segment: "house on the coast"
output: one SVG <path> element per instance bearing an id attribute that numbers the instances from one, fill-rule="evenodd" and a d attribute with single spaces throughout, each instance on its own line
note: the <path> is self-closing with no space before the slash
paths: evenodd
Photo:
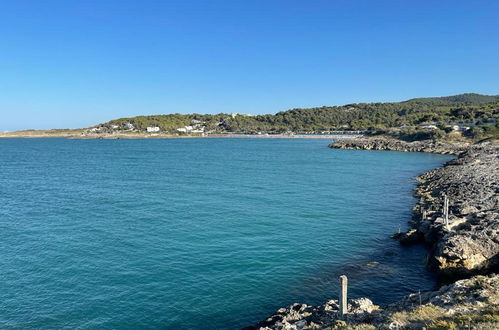
<path id="1" fill-rule="evenodd" d="M 132 130 L 134 129 L 134 125 L 130 123 L 125 123 L 123 126 L 125 130 Z"/>
<path id="2" fill-rule="evenodd" d="M 437 126 L 434 124 L 422 124 L 418 126 L 419 128 L 424 129 L 437 129 Z"/>
<path id="3" fill-rule="evenodd" d="M 156 126 L 152 127 L 147 127 L 146 130 L 148 133 L 155 133 L 160 131 L 160 128 Z"/>
<path id="4" fill-rule="evenodd" d="M 200 124 L 196 124 L 194 125 L 190 125 L 179 128 L 177 128 L 177 131 L 183 133 L 204 133 L 205 129 L 205 126 L 203 126 Z"/>

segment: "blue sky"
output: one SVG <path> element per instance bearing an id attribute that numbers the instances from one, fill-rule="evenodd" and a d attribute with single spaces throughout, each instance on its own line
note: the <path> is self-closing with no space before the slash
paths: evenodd
<path id="1" fill-rule="evenodd" d="M 499 94 L 499 1 L 404 1 L 306 0 L 146 1 L 71 0 L 49 1 L 0 0 L 0 131 L 33 128 L 85 127 L 115 118 L 144 114 L 237 112 L 242 113 L 273 113 L 291 108 L 344 104 L 354 102 L 397 101 L 415 97 L 449 95 L 467 92 Z"/>

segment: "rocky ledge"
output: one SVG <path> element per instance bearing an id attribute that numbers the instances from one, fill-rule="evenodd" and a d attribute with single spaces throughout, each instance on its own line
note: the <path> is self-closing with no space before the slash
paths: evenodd
<path id="1" fill-rule="evenodd" d="M 457 155 L 468 149 L 469 144 L 465 143 L 458 143 L 452 144 L 430 141 L 421 141 L 407 142 L 390 138 L 359 138 L 356 139 L 337 141 L 329 145 L 331 148 L 342 149 L 367 150 L 384 150 L 410 152 L 425 152 L 445 154 L 452 154 Z"/>
<path id="2" fill-rule="evenodd" d="M 456 159 L 447 162 L 443 167 L 428 172 L 418 177 L 419 184 L 415 191 L 419 200 L 414 211 L 409 232 L 393 235 L 405 245 L 423 241 L 430 246 L 429 264 L 441 274 L 451 279 L 457 279 L 472 275 L 493 272 L 499 270 L 499 147 L 487 142 L 473 145 L 459 144 L 447 144 L 429 141 L 408 142 L 386 139 L 373 139 L 365 138 L 352 141 L 338 141 L 329 146 L 333 148 L 376 150 L 419 151 L 459 155 Z M 444 195 L 448 198 L 448 216 L 446 221 L 444 213 Z"/>
<path id="3" fill-rule="evenodd" d="M 410 295 L 398 302 L 382 308 L 373 304 L 371 300 L 364 298 L 349 300 L 348 313 L 343 317 L 339 316 L 337 300 L 331 300 L 322 305 L 316 306 L 295 303 L 287 308 L 282 308 L 265 320 L 256 325 L 245 328 L 247 330 L 269 330 L 273 329 L 286 330 L 315 329 L 398 329 L 457 329 L 499 329 L 499 275 L 491 275 L 487 276 L 476 276 L 472 278 L 458 281 L 451 285 L 445 286 L 436 291 Z"/>
<path id="4" fill-rule="evenodd" d="M 412 223 L 413 235 L 420 238 L 431 247 L 430 265 L 435 267 L 440 273 L 454 278 L 458 278 L 475 274 L 493 272 L 499 270 L 499 147 L 488 144 L 473 145 L 454 160 L 448 162 L 441 168 L 430 171 L 418 177 L 419 184 L 415 191 L 420 200 L 415 207 Z M 448 199 L 448 220 L 446 223 L 443 208 L 445 195 Z"/>
<path id="5" fill-rule="evenodd" d="M 429 264 L 442 274 L 453 280 L 474 276 L 442 287 L 437 291 L 410 295 L 401 301 L 383 308 L 375 305 L 367 298 L 349 300 L 348 313 L 344 318 L 339 317 L 338 301 L 331 300 L 320 306 L 309 306 L 305 304 L 294 304 L 286 308 L 282 308 L 264 321 L 247 329 L 411 329 L 499 329 L 499 275 L 478 276 L 499 271 L 499 147 L 487 142 L 474 145 L 462 144 L 447 144 L 429 141 L 409 142 L 386 139 L 363 138 L 349 141 L 338 141 L 330 145 L 331 148 L 367 150 L 385 150 L 440 153 L 459 155 L 456 159 L 447 162 L 443 167 L 428 172 L 420 176 L 416 194 L 419 200 L 413 211 L 412 227 L 408 232 L 394 235 L 405 245 L 423 241 L 430 247 Z M 444 214 L 444 195 L 448 201 L 447 218 Z"/>

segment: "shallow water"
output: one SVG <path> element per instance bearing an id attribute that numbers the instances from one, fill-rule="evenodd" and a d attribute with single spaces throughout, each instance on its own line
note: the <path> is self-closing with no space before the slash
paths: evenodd
<path id="1" fill-rule="evenodd" d="M 201 139 L 123 140 L 0 139 L 0 328 L 121 328 L 234 329 L 257 322 L 281 307 L 298 301 L 314 305 L 337 296 L 339 274 L 348 274 L 350 297 L 368 296 L 378 304 L 391 302 L 408 293 L 433 288 L 434 276 L 424 269 L 424 248 L 402 248 L 388 236 L 406 225 L 414 200 L 412 194 L 416 175 L 440 165 L 451 157 L 433 154 L 374 151 L 335 150 L 327 148 L 327 141 L 298 139 Z"/>

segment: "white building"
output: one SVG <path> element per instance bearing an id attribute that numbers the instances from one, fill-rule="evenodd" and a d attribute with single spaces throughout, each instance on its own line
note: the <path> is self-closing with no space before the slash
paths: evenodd
<path id="1" fill-rule="evenodd" d="M 156 126 L 154 127 L 147 127 L 146 129 L 148 133 L 152 133 L 159 132 L 160 130 L 160 128 Z"/>
<path id="2" fill-rule="evenodd" d="M 186 133 L 204 133 L 205 127 L 200 124 L 197 124 L 193 126 L 191 125 L 180 128 L 177 128 L 178 133 L 179 132 Z"/>
<path id="3" fill-rule="evenodd" d="M 426 129 L 436 129 L 437 127 L 436 125 L 432 124 L 422 124 L 424 125 L 419 125 L 419 128 Z"/>

